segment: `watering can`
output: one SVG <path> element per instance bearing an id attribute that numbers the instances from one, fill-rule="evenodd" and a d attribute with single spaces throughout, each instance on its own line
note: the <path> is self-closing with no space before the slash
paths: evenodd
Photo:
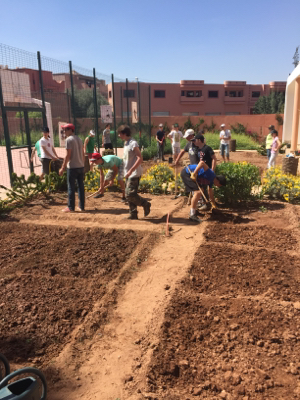
<path id="1" fill-rule="evenodd" d="M 47 390 L 47 385 L 45 377 L 38 369 L 29 367 L 20 369 L 6 376 L 0 383 L 0 400 L 46 400 Z M 9 381 L 19 375 L 26 374 L 34 374 L 39 377 L 41 381 L 43 386 L 42 391 L 42 397 L 40 397 L 39 390 L 39 382 L 34 378 L 30 376 L 16 381 L 10 384 L 8 384 Z"/>

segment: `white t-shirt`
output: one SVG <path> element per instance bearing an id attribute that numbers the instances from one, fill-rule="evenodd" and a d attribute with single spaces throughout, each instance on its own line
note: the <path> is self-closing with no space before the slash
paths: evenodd
<path id="1" fill-rule="evenodd" d="M 52 144 L 50 140 L 51 139 L 45 139 L 44 137 L 40 139 L 41 159 L 42 158 L 48 158 L 46 159 L 56 158 L 52 150 Z M 48 152 L 52 157 L 49 157 L 49 156 L 45 154 L 43 147 L 45 147 L 46 148 Z"/>
<path id="2" fill-rule="evenodd" d="M 231 138 L 231 131 L 227 129 L 226 130 L 222 130 L 220 133 L 220 138 L 224 137 L 227 138 Z M 229 141 L 227 140 L 221 139 L 220 142 L 222 144 L 229 144 Z"/>
<path id="3" fill-rule="evenodd" d="M 173 130 L 168 135 L 168 137 L 172 139 L 172 146 L 175 147 L 180 147 L 180 138 L 184 137 L 181 131 L 177 131 Z"/>
<path id="4" fill-rule="evenodd" d="M 137 142 L 133 139 L 131 137 L 129 141 L 125 141 L 124 146 L 123 161 L 124 165 L 124 175 L 128 174 L 127 173 L 132 167 L 135 163 L 137 159 L 134 149 L 135 147 L 139 147 Z M 142 167 L 140 164 L 133 172 L 130 176 L 130 178 L 134 178 L 139 177 L 142 175 Z"/>

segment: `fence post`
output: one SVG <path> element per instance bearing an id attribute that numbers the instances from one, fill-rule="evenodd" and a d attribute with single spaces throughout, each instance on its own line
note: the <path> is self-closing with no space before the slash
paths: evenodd
<path id="1" fill-rule="evenodd" d="M 140 96 L 140 87 L 138 79 L 137 80 L 137 92 L 138 108 L 138 112 L 139 128 L 139 146 L 141 150 L 141 113 Z"/>
<path id="2" fill-rule="evenodd" d="M 2 116 L 2 120 L 4 131 L 5 142 L 7 155 L 7 158 L 9 170 L 10 180 L 11 186 L 13 186 L 13 181 L 12 177 L 13 171 L 13 166 L 11 148 L 10 138 L 9 133 L 7 117 L 6 111 L 4 105 L 3 94 L 2 90 L 1 75 L 0 76 L 0 101 Z"/>
<path id="3" fill-rule="evenodd" d="M 27 141 L 28 148 L 28 152 L 29 160 L 31 160 L 31 153 L 32 155 L 31 146 L 32 148 L 30 133 L 30 129 L 28 115 L 28 113 L 25 109 L 24 113 L 25 129 Z M 30 171 L 31 173 L 34 172 L 33 162 L 30 161 Z"/>
<path id="4" fill-rule="evenodd" d="M 113 74 L 111 75 L 112 79 L 112 90 L 113 102 L 113 106 L 114 122 L 115 139 L 115 153 L 117 156 L 117 142 L 116 125 L 116 114 L 115 103 L 115 99 L 114 82 L 114 76 Z"/>
<path id="5" fill-rule="evenodd" d="M 42 69 L 41 62 L 41 58 L 40 53 L 38 50 L 37 55 L 39 71 L 39 78 L 40 84 L 41 96 L 42 104 L 44 111 L 42 114 L 43 124 L 44 126 L 48 126 L 46 114 L 45 102 L 43 84 Z"/>
<path id="6" fill-rule="evenodd" d="M 120 104 L 121 108 L 120 106 L 121 110 L 121 122 L 123 125 L 123 102 L 122 89 L 122 85 L 120 88 Z"/>
<path id="7" fill-rule="evenodd" d="M 74 93 L 73 78 L 72 67 L 72 63 L 73 62 L 69 61 L 70 78 L 71 88 L 71 106 L 72 110 L 73 118 L 75 129 L 75 134 L 79 134 L 76 131 L 76 121 L 75 104 L 75 97 Z"/>
<path id="8" fill-rule="evenodd" d="M 151 146 L 151 85 L 149 85 L 149 140 Z"/>
<path id="9" fill-rule="evenodd" d="M 98 113 L 97 98 L 97 94 L 96 79 L 96 75 L 95 68 L 93 68 L 94 86 L 94 107 L 95 125 L 95 130 L 97 137 L 97 143 L 98 151 L 99 153 L 100 147 L 99 135 L 98 128 Z"/>
<path id="10" fill-rule="evenodd" d="M 68 119 L 69 124 L 71 119 L 70 112 L 70 107 L 69 92 L 67 88 L 66 92 L 67 98 L 67 102 L 68 118 Z"/>
<path id="11" fill-rule="evenodd" d="M 127 111 L 127 122 L 128 126 L 130 125 L 129 114 L 129 104 L 128 89 L 128 80 L 126 77 L 126 91 L 127 95 L 126 97 Z"/>

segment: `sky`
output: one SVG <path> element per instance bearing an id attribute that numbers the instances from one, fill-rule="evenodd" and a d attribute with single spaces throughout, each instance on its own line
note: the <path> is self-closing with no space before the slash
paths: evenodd
<path id="1" fill-rule="evenodd" d="M 53 0 L 48 2 L 39 0 L 12 0 L 1 2 L 0 29 L 0 43 L 31 52 L 40 51 L 43 56 L 66 62 L 71 60 L 73 64 L 89 69 L 95 68 L 97 72 L 109 75 L 113 73 L 116 78 L 134 80 L 137 76 L 140 81 L 177 83 L 181 80 L 203 80 L 207 83 L 222 83 L 226 80 L 241 80 L 251 84 L 265 84 L 271 81 L 285 81 L 294 68 L 293 58 L 296 48 L 300 43 L 300 0 L 254 0 L 250 1 L 240 0 L 172 0 L 112 0 L 108 1 L 98 0 Z"/>

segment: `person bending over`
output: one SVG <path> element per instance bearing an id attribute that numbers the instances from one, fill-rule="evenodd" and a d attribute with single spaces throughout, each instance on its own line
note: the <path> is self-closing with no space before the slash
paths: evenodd
<path id="1" fill-rule="evenodd" d="M 199 189 L 200 185 L 209 185 L 209 190 L 208 188 L 210 200 L 215 206 L 215 201 L 214 197 L 213 186 L 214 185 L 218 187 L 226 185 L 226 178 L 222 175 L 216 175 L 207 165 L 204 161 L 200 161 L 198 165 L 197 164 L 189 165 L 181 171 L 181 176 L 185 186 L 187 192 L 193 192 L 194 194 L 192 198 L 189 219 L 200 224 L 201 220 L 196 216 L 196 210 L 197 204 L 202 194 Z"/>

